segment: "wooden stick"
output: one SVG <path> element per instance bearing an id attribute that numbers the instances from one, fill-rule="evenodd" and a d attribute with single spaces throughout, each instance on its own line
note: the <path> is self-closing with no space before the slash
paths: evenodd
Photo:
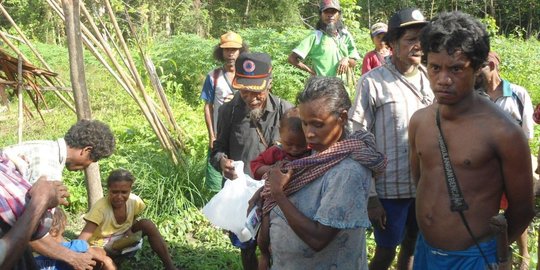
<path id="1" fill-rule="evenodd" d="M 97 28 L 92 18 L 86 9 L 83 4 L 82 10 L 89 22 L 97 38 L 102 45 L 102 47 L 109 58 L 122 78 L 124 84 L 129 87 L 131 94 L 135 99 L 157 136 L 160 142 L 165 149 L 170 149 L 170 142 L 167 141 L 167 136 L 163 132 L 163 128 L 160 128 L 159 121 L 155 121 L 155 112 L 153 112 L 148 102 L 146 103 L 142 102 L 137 96 L 135 89 L 132 85 L 134 83 L 133 78 L 126 75 L 122 68 L 117 61 L 108 44 L 101 35 L 101 32 Z M 177 164 L 177 159 L 173 153 L 173 161 Z M 121 58 L 121 52 L 119 52 L 120 56 Z M 126 63 L 125 59 L 123 62 Z"/>
<path id="2" fill-rule="evenodd" d="M 183 151 L 185 150 L 185 146 L 182 141 L 181 132 L 180 128 L 176 122 L 167 98 L 164 91 L 152 61 L 144 52 L 140 44 L 140 41 L 137 35 L 134 26 L 125 8 L 125 15 L 132 35 L 139 50 L 140 55 L 143 60 L 146 70 L 150 77 L 150 80 L 154 89 L 157 93 L 159 97 L 164 111 L 166 116 L 169 123 L 177 133 L 179 137 L 178 142 Z"/>
<path id="3" fill-rule="evenodd" d="M 17 86 L 18 104 L 18 143 L 20 144 L 22 143 L 23 123 L 23 90 L 22 88 L 23 84 L 22 67 L 23 60 L 22 55 L 18 55 L 18 82 Z"/>
<path id="4" fill-rule="evenodd" d="M 160 121 L 153 109 L 153 105 L 144 89 L 144 86 L 141 79 L 139 75 L 136 71 L 137 70 L 126 43 L 123 38 L 122 33 L 119 27 L 117 22 L 109 0 L 105 0 L 105 5 L 118 38 L 123 49 L 126 57 L 129 64 L 128 68 L 130 68 L 135 77 L 136 84 L 146 103 L 150 110 L 153 120 L 157 123 Z M 166 149 L 170 150 L 173 159 L 177 164 L 176 154 L 172 150 L 173 144 L 169 141 L 164 139 Z M 161 125 L 157 125 L 158 129 L 156 132 L 165 139 L 169 137 L 165 136 L 165 131 Z"/>

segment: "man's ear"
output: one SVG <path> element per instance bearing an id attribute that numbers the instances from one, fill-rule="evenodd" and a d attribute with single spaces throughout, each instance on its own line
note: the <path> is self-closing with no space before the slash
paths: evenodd
<path id="1" fill-rule="evenodd" d="M 339 123 L 347 123 L 348 119 L 348 114 L 347 110 L 343 110 L 343 111 L 339 113 L 338 120 L 339 121 L 341 122 Z"/>
<path id="2" fill-rule="evenodd" d="M 272 84 L 273 80 L 271 77 L 268 82 L 268 87 L 267 88 L 270 93 L 272 92 Z"/>
<path id="3" fill-rule="evenodd" d="M 490 71 L 495 71 L 497 68 L 496 64 L 492 61 L 488 61 L 488 64 Z"/>
<path id="4" fill-rule="evenodd" d="M 92 152 L 93 148 L 92 146 L 87 146 L 83 148 L 81 152 L 84 154 L 85 153 L 91 154 L 90 153 Z"/>

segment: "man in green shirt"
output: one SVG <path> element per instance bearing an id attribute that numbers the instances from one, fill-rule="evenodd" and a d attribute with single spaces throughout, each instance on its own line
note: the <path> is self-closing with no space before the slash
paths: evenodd
<path id="1" fill-rule="evenodd" d="M 360 57 L 354 43 L 352 36 L 344 27 L 341 17 L 341 8 L 338 0 L 323 0 L 320 2 L 319 19 L 315 30 L 311 33 L 303 40 L 299 44 L 289 55 L 288 60 L 292 65 L 313 75 L 338 77 L 347 78 L 340 75 L 346 75 L 348 68 L 353 68 Z M 313 67 L 307 65 L 302 61 L 308 58 L 312 61 Z"/>

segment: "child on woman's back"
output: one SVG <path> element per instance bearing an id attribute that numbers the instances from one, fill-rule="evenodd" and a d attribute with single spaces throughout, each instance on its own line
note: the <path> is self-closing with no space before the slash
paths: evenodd
<path id="1" fill-rule="evenodd" d="M 264 151 L 255 159 L 250 164 L 251 170 L 255 179 L 261 179 L 265 173 L 269 171 L 271 167 L 281 164 L 283 162 L 299 159 L 309 155 L 309 151 L 307 147 L 306 140 L 302 129 L 302 125 L 297 108 L 292 108 L 285 112 L 280 122 L 279 132 L 281 145 L 277 146 L 273 146 Z M 259 258 L 259 270 L 265 270 L 269 268 L 270 264 L 269 222 L 269 219 L 266 214 L 262 219 L 259 231 L 257 235 L 257 241 L 261 254 Z"/>
<path id="2" fill-rule="evenodd" d="M 176 269 L 171 258 L 166 244 L 154 223 L 147 219 L 138 220 L 137 217 L 141 214 L 145 207 L 144 202 L 136 195 L 131 193 L 132 186 L 135 179 L 133 175 L 128 171 L 123 169 L 119 169 L 111 172 L 107 179 L 108 193 L 105 197 L 97 201 L 95 204 L 85 216 L 86 224 L 81 233 L 79 239 L 87 240 L 90 245 L 104 247 L 108 254 L 115 256 L 121 255 L 123 249 L 137 244 L 140 239 L 137 239 L 136 235 L 141 232 L 143 236 L 148 236 L 148 240 L 152 249 L 159 257 L 163 263 L 166 269 Z"/>
<path id="3" fill-rule="evenodd" d="M 68 242 L 63 236 L 67 222 L 67 218 L 64 212 L 60 207 L 55 208 L 52 220 L 52 225 L 49 231 L 49 235 L 55 240 L 71 250 L 82 253 L 86 252 L 92 255 L 93 259 L 97 261 L 97 269 L 110 270 L 115 270 L 116 268 L 111 258 L 107 256 L 105 251 L 101 248 L 95 247 L 90 247 L 86 241 L 77 239 Z M 64 262 L 56 260 L 40 255 L 35 258 L 39 269 L 44 270 L 67 270 L 72 268 Z"/>

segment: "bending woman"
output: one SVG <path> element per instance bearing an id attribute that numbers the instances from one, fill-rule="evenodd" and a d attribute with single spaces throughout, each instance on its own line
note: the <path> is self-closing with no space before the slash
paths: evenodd
<path id="1" fill-rule="evenodd" d="M 270 215 L 270 239 L 272 262 L 272 269 L 367 269 L 365 230 L 370 225 L 367 213 L 367 203 L 372 173 L 381 171 L 386 165 L 386 158 L 375 150 L 373 135 L 363 130 L 350 136 L 346 130 L 347 122 L 347 113 L 351 103 L 341 79 L 327 77 L 313 77 L 308 82 L 305 89 L 297 98 L 299 112 L 307 142 L 313 151 L 313 155 L 271 169 L 268 176 L 268 183 L 262 194 L 264 201 L 264 212 Z"/>

